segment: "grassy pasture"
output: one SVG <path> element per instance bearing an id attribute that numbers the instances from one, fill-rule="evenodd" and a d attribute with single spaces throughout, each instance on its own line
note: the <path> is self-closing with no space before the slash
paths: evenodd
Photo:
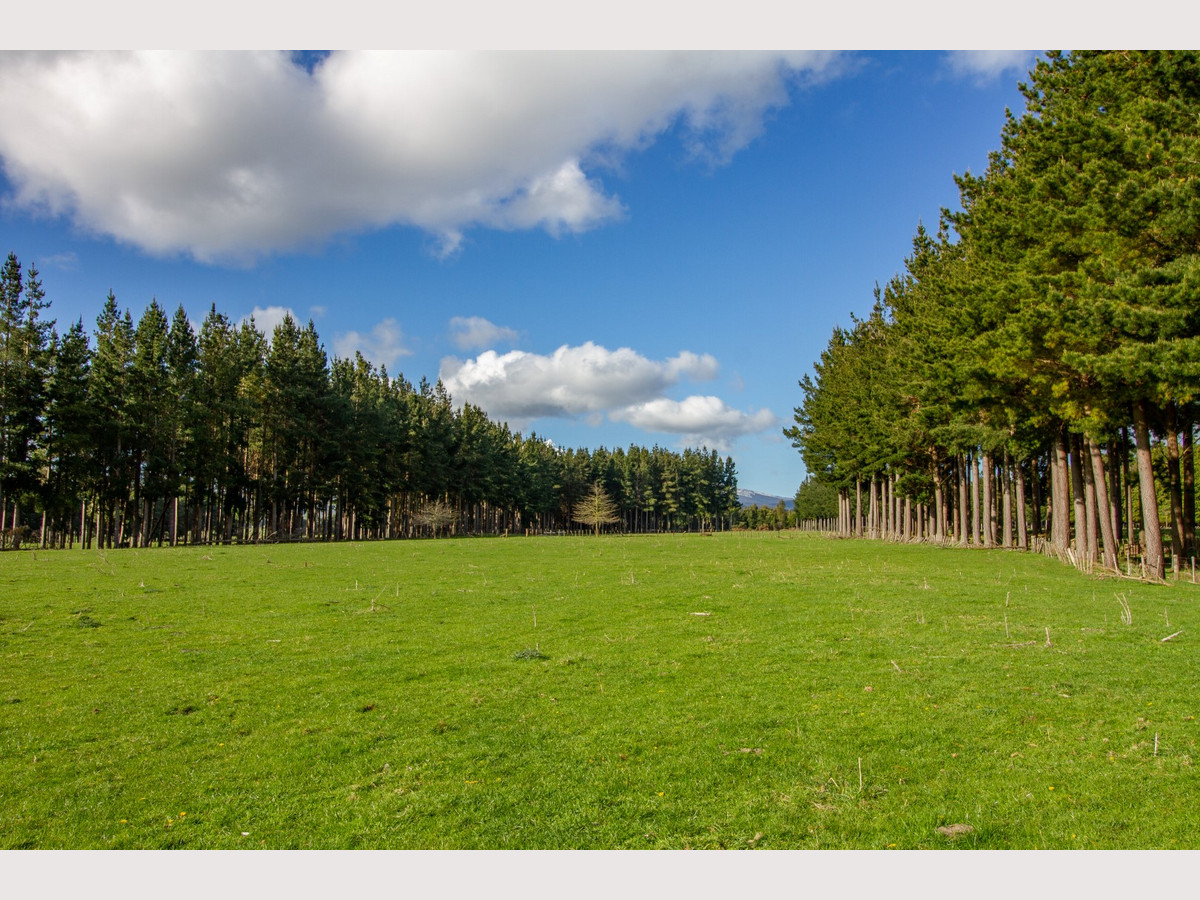
<path id="1" fill-rule="evenodd" d="M 1200 848 L 1200 787 L 1193 762 L 1200 733 L 1200 587 L 1094 579 L 1035 555 L 833 540 L 799 533 L 468 540 L 161 550 L 0 554 L 0 848 Z"/>

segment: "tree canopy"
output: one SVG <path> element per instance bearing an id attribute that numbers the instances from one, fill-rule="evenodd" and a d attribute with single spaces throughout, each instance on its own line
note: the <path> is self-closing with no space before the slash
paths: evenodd
<path id="1" fill-rule="evenodd" d="M 1121 539 L 1143 557 L 1149 577 L 1164 576 L 1161 503 L 1165 501 L 1174 565 L 1194 544 L 1194 482 L 1191 451 L 1200 378 L 1200 54 L 1189 52 L 1049 52 L 1020 87 L 1027 105 L 1021 115 L 1010 113 L 984 174 L 957 176 L 962 209 L 944 210 L 935 236 L 919 225 L 901 274 L 877 291 L 872 315 L 835 331 L 812 376 L 805 376 L 790 436 L 814 478 L 839 490 L 841 530 L 936 538 L 986 546 L 1027 544 L 1026 524 L 1061 556 L 1115 567 Z M 1130 530 L 1136 494 L 1141 527 Z"/>

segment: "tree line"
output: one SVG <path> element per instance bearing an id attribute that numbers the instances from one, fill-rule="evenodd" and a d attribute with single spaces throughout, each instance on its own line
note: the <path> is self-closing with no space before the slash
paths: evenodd
<path id="1" fill-rule="evenodd" d="M 786 434 L 800 451 L 811 476 L 836 490 L 838 532 L 1000 547 L 1040 547 L 1087 568 L 1144 566 L 1146 578 L 1162 579 L 1169 559 L 1176 572 L 1195 551 L 1194 439 L 1200 388 L 1200 57 L 1194 52 L 1055 52 L 1038 61 L 1020 89 L 1026 104 L 1022 114 L 1008 113 L 999 144 L 983 174 L 956 176 L 962 209 L 943 211 L 935 234 L 919 226 L 901 273 L 879 289 L 870 315 L 835 330 L 813 373 L 800 380 L 803 399 Z"/>
<path id="2" fill-rule="evenodd" d="M 301 540 L 332 540 L 575 530 L 573 511 L 597 484 L 615 504 L 618 527 L 629 532 L 726 528 L 737 505 L 735 463 L 709 449 L 561 449 L 536 434 L 515 433 L 471 404 L 456 407 L 440 382 L 413 384 L 362 357 L 329 359 L 311 321 L 303 328 L 289 315 L 267 337 L 249 320 L 236 325 L 213 305 L 197 333 L 181 305 L 171 317 L 153 299 L 136 322 L 110 291 L 89 337 L 81 319 L 59 334 L 35 265 L 25 270 L 12 252 L 0 272 L 0 534 L 10 548 L 24 539 L 45 547 L 107 547 Z"/>

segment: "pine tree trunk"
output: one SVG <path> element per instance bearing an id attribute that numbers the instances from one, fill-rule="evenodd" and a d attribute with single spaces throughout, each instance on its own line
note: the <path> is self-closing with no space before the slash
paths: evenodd
<path id="1" fill-rule="evenodd" d="M 855 487 L 856 494 L 855 513 L 854 534 L 858 537 L 863 537 L 862 506 L 862 494 L 861 481 L 856 478 Z"/>
<path id="2" fill-rule="evenodd" d="M 1086 547 L 1085 569 L 1090 572 L 1095 563 L 1100 560 L 1097 533 L 1097 515 L 1098 511 L 1097 494 L 1093 466 L 1089 463 L 1085 464 L 1082 458 L 1083 447 L 1090 444 L 1086 436 L 1077 440 L 1077 445 L 1081 451 L 1081 467 L 1083 471 L 1085 496 Z"/>
<path id="3" fill-rule="evenodd" d="M 969 539 L 969 524 L 970 520 L 969 503 L 968 468 L 966 455 L 961 455 L 957 461 L 959 502 L 956 537 L 960 545 L 966 546 Z"/>
<path id="4" fill-rule="evenodd" d="M 881 483 L 882 505 L 882 537 L 890 538 L 894 529 L 893 514 L 892 477 L 889 471 Z"/>
<path id="5" fill-rule="evenodd" d="M 994 468 L 992 456 L 989 451 L 984 451 L 982 455 L 983 474 L 982 491 L 982 504 L 981 521 L 983 532 L 983 547 L 990 548 L 995 545 L 996 521 L 994 494 Z"/>
<path id="6" fill-rule="evenodd" d="M 873 530 L 873 536 L 878 539 L 883 537 L 884 527 L 885 506 L 884 489 L 884 478 L 875 477 L 872 481 Z"/>
<path id="7" fill-rule="evenodd" d="M 1188 419 L 1182 423 L 1180 432 L 1183 443 L 1182 449 L 1183 519 L 1184 554 L 1194 556 L 1196 551 L 1195 471 L 1194 466 L 1194 424 Z"/>
<path id="8" fill-rule="evenodd" d="M 1151 579 L 1160 581 L 1164 579 L 1164 553 L 1152 464 L 1148 416 L 1148 403 L 1143 399 L 1134 403 L 1133 412 L 1139 488 L 1145 537 L 1143 552 L 1147 574 Z"/>
<path id="9" fill-rule="evenodd" d="M 1078 561 L 1086 557 L 1087 549 L 1086 536 L 1087 532 L 1086 513 L 1086 502 L 1079 448 L 1080 442 L 1078 435 L 1071 435 L 1069 453 L 1072 504 L 1074 513 L 1073 519 L 1074 523 L 1073 548 Z"/>
<path id="10" fill-rule="evenodd" d="M 1034 535 L 1039 536 L 1044 535 L 1043 505 L 1042 477 L 1038 470 L 1038 458 L 1030 458 L 1029 464 L 1030 472 L 1030 488 L 1032 495 L 1033 512 L 1029 521 Z"/>
<path id="11" fill-rule="evenodd" d="M 1108 455 L 1109 489 L 1109 501 L 1113 538 L 1113 550 L 1115 555 L 1124 538 L 1122 491 L 1121 473 L 1122 469 L 1121 458 L 1117 449 L 1118 441 L 1109 441 L 1107 448 Z M 1124 444 L 1123 439 L 1120 443 L 1123 452 Z"/>
<path id="12" fill-rule="evenodd" d="M 1001 546 L 1007 549 L 1012 547 L 1013 521 L 1012 492 L 1012 466 L 1011 459 L 1006 449 L 1003 455 L 1001 480 L 1002 502 L 1002 523 Z"/>
<path id="13" fill-rule="evenodd" d="M 943 542 L 945 537 L 945 506 L 941 473 L 935 457 L 933 472 L 934 494 L 934 539 L 939 543 Z"/>
<path id="14" fill-rule="evenodd" d="M 1130 544 L 1137 543 L 1141 548 L 1141 538 L 1138 530 L 1133 499 L 1133 482 L 1130 476 L 1130 444 L 1126 427 L 1121 428 L 1121 449 L 1120 454 L 1121 478 L 1123 485 L 1123 492 L 1127 538 Z"/>
<path id="15" fill-rule="evenodd" d="M 969 470 L 971 481 L 971 516 L 973 545 L 978 548 L 981 544 L 981 527 L 980 488 L 980 473 L 978 456 L 974 455 L 971 460 Z"/>
<path id="16" fill-rule="evenodd" d="M 1065 555 L 1070 545 L 1070 515 L 1068 511 L 1069 497 L 1069 477 L 1067 451 L 1062 427 L 1054 438 L 1051 461 L 1051 491 L 1052 544 L 1059 553 Z"/>
<path id="17" fill-rule="evenodd" d="M 1017 540 L 1018 546 L 1021 550 L 1028 549 L 1028 540 L 1026 518 L 1025 487 L 1025 480 L 1023 467 L 1020 461 L 1015 464 Z"/>
<path id="18" fill-rule="evenodd" d="M 1098 511 L 1103 554 L 1102 565 L 1106 568 L 1115 570 L 1117 566 L 1116 548 L 1117 548 L 1111 515 L 1112 507 L 1108 493 L 1104 461 L 1098 444 L 1087 438 L 1087 443 L 1096 494 L 1096 506 Z"/>
<path id="19" fill-rule="evenodd" d="M 1175 402 L 1170 402 L 1165 409 L 1166 429 L 1167 459 L 1171 520 L 1171 551 L 1173 572 L 1178 575 L 1184 545 L 1183 530 L 1183 514 L 1180 459 L 1180 450 L 1178 436 L 1177 409 Z"/>

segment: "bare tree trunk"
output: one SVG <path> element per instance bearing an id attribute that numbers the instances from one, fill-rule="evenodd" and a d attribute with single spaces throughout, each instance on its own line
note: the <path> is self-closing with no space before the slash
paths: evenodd
<path id="1" fill-rule="evenodd" d="M 974 546 L 979 547 L 981 543 L 981 520 L 980 497 L 980 475 L 978 455 L 973 455 L 969 468 L 971 481 L 971 509 L 972 537 Z"/>
<path id="2" fill-rule="evenodd" d="M 1067 451 L 1061 426 L 1054 438 L 1051 460 L 1051 492 L 1052 540 L 1053 546 L 1061 553 L 1065 554 L 1070 545 L 1070 517 L 1068 511 L 1069 495 L 1069 480 Z"/>
<path id="3" fill-rule="evenodd" d="M 893 539 L 896 525 L 894 505 L 893 480 L 890 471 L 881 485 L 881 493 L 883 501 L 883 511 L 882 522 L 883 536 L 887 539 Z"/>
<path id="4" fill-rule="evenodd" d="M 967 458 L 965 454 L 959 456 L 957 460 L 959 505 L 957 527 L 957 539 L 961 545 L 966 546 L 969 539 L 969 524 L 970 520 L 968 492 L 969 492 Z"/>
<path id="5" fill-rule="evenodd" d="M 1117 545 L 1110 513 L 1112 508 L 1109 496 L 1104 463 L 1099 445 L 1088 438 L 1087 442 L 1096 494 L 1096 504 L 1099 515 L 1101 537 L 1103 548 L 1103 567 L 1116 570 L 1117 566 Z"/>
<path id="6" fill-rule="evenodd" d="M 1190 418 L 1181 423 L 1182 453 L 1183 511 L 1184 555 L 1194 555 L 1196 551 L 1195 471 L 1194 466 L 1194 425 Z"/>
<path id="7" fill-rule="evenodd" d="M 1137 524 L 1138 520 L 1135 514 L 1133 498 L 1133 481 L 1130 476 L 1130 446 L 1127 429 L 1122 426 L 1121 433 L 1121 477 L 1123 484 L 1123 489 L 1126 529 L 1128 540 L 1131 544 L 1136 543 L 1141 553 L 1141 538 Z"/>
<path id="8" fill-rule="evenodd" d="M 1184 545 L 1183 532 L 1183 511 L 1181 481 L 1180 450 L 1178 436 L 1177 407 L 1175 403 L 1171 402 L 1166 407 L 1165 414 L 1167 457 L 1171 519 L 1171 541 L 1172 571 L 1178 575 Z"/>
<path id="9" fill-rule="evenodd" d="M 1024 469 L 1019 460 L 1015 466 L 1016 488 L 1016 503 L 1017 537 L 1018 546 L 1022 549 L 1028 549 L 1028 540 L 1026 520 L 1025 486 Z"/>
<path id="10" fill-rule="evenodd" d="M 862 506 L 862 496 L 861 481 L 856 478 L 855 486 L 856 490 L 855 523 L 854 532 L 856 536 L 863 537 Z"/>
<path id="11" fill-rule="evenodd" d="M 1143 556 L 1145 561 L 1147 575 L 1154 580 L 1163 580 L 1165 572 L 1162 537 L 1152 464 L 1149 430 L 1147 402 L 1143 399 L 1134 403 L 1133 412 L 1139 485 L 1145 537 Z"/>
<path id="12" fill-rule="evenodd" d="M 1122 459 L 1124 452 L 1124 439 L 1120 441 L 1110 441 L 1107 446 L 1108 454 L 1108 467 L 1110 481 L 1109 488 L 1109 501 L 1113 535 L 1114 554 L 1122 542 L 1124 534 L 1122 492 Z M 1116 450 L 1120 445 L 1121 451 Z"/>
<path id="13" fill-rule="evenodd" d="M 1031 520 L 1033 534 L 1040 536 L 1044 534 L 1046 530 L 1043 515 L 1043 493 L 1041 483 L 1041 476 L 1038 471 L 1038 461 L 1036 457 L 1030 459 L 1031 489 L 1032 493 L 1033 513 Z"/>
<path id="14" fill-rule="evenodd" d="M 1097 488 L 1095 483 L 1094 470 L 1090 462 L 1084 464 L 1082 457 L 1085 447 L 1091 443 L 1085 436 L 1077 440 L 1076 446 L 1082 450 L 1080 463 L 1083 471 L 1085 496 L 1086 550 L 1086 568 L 1089 572 L 1091 567 L 1100 560 L 1097 533 L 1097 515 L 1099 506 L 1097 500 Z"/>
<path id="15" fill-rule="evenodd" d="M 945 539 L 945 506 L 940 468 L 935 457 L 933 469 L 934 497 L 934 537 L 940 543 Z"/>
<path id="16" fill-rule="evenodd" d="M 1077 560 L 1086 558 L 1087 548 L 1086 538 L 1087 534 L 1086 509 L 1086 503 L 1079 447 L 1080 440 L 1078 435 L 1070 435 L 1070 468 L 1071 486 L 1074 515 L 1074 530 L 1073 543 Z"/>
<path id="17" fill-rule="evenodd" d="M 1012 547 L 1013 522 L 1012 497 L 1012 460 L 1006 449 L 1003 454 L 1002 465 L 1001 487 L 1002 495 L 1002 525 L 1001 546 L 1007 549 Z"/>
<path id="18" fill-rule="evenodd" d="M 990 548 L 995 545 L 996 522 L 994 495 L 994 470 L 993 459 L 989 451 L 984 451 L 982 455 L 983 474 L 982 489 L 982 506 L 981 523 L 983 531 L 983 547 Z"/>

